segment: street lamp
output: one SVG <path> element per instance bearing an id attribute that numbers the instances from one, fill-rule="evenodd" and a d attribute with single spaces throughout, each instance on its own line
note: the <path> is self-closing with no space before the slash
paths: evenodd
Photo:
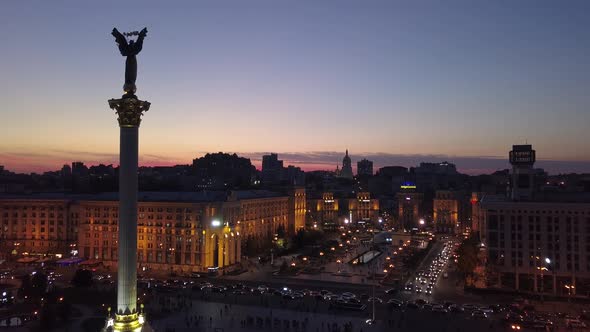
<path id="1" fill-rule="evenodd" d="M 541 301 L 543 301 L 544 287 L 544 271 L 549 271 L 549 269 L 545 266 L 543 266 L 541 267 L 538 266 L 535 268 L 541 272 L 541 291 L 540 289 L 541 295 Z M 551 264 L 551 262 L 550 258 L 546 257 L 544 259 L 545 264 L 547 265 Z M 535 257 L 537 261 L 540 260 L 539 256 L 537 256 Z"/>
<path id="2" fill-rule="evenodd" d="M 571 297 L 572 293 L 575 289 L 575 287 L 576 286 L 567 284 L 566 283 L 565 288 L 568 289 L 568 302 L 571 302 Z"/>

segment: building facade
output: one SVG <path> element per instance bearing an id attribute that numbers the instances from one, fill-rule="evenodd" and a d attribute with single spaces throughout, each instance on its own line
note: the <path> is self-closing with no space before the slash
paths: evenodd
<path id="1" fill-rule="evenodd" d="M 356 198 L 347 199 L 347 202 L 349 214 L 352 218 L 351 222 L 373 222 L 378 220 L 379 216 L 379 200 L 372 198 L 369 192 L 360 192 L 356 194 Z"/>
<path id="2" fill-rule="evenodd" d="M 271 242 L 280 227 L 289 235 L 305 225 L 305 189 L 294 189 L 290 196 L 268 191 L 234 191 L 227 196 L 224 192 L 174 193 L 156 192 L 152 193 L 140 192 L 138 207 L 138 268 L 184 273 L 196 271 L 203 272 L 212 267 L 223 269 L 231 268 L 240 262 L 242 254 L 242 238 L 250 238 L 258 242 Z M 118 238 L 118 202 L 116 194 L 107 193 L 94 195 L 42 195 L 0 197 L 0 244 L 3 252 L 11 252 L 16 258 L 24 255 L 32 257 L 54 256 L 58 258 L 75 254 L 81 257 L 101 261 L 104 265 L 116 267 Z"/>
<path id="3" fill-rule="evenodd" d="M 293 232 L 294 233 L 305 228 L 306 224 L 307 205 L 306 192 L 305 188 L 299 187 L 300 188 L 295 188 L 290 192 L 289 197 L 290 201 L 289 206 L 289 219 L 290 217 L 289 225 L 294 227 Z"/>
<path id="4" fill-rule="evenodd" d="M 419 222 L 422 217 L 422 204 L 424 199 L 424 195 L 425 194 L 411 191 L 403 191 L 396 194 L 397 199 L 398 203 L 398 222 L 401 228 L 408 230 L 419 227 L 420 226 Z"/>
<path id="5" fill-rule="evenodd" d="M 75 210 L 70 209 L 71 203 L 64 199 L 38 199 L 34 203 L 17 199 L 0 200 L 0 249 L 2 253 L 10 253 L 17 255 L 40 252 L 62 255 L 67 252 L 70 247 L 77 242 L 77 227 L 78 217 Z"/>
<path id="6" fill-rule="evenodd" d="M 534 202 L 517 202 L 494 199 L 486 200 L 485 196 L 477 206 L 480 236 L 482 242 L 487 251 L 488 264 L 497 275 L 494 281 L 498 286 L 538 293 L 543 292 L 558 295 L 590 295 L 590 203 Z M 569 290 L 574 289 L 574 294 Z"/>
<path id="7" fill-rule="evenodd" d="M 439 190 L 435 192 L 435 197 L 433 201 L 433 221 L 435 230 L 439 233 L 454 233 L 459 230 L 459 217 L 460 203 L 458 197 L 454 192 L 446 190 Z"/>
<path id="8" fill-rule="evenodd" d="M 308 199 L 307 205 L 310 213 L 309 221 L 315 225 L 309 225 L 312 227 L 317 227 L 321 226 L 325 229 L 335 229 L 339 226 L 345 223 L 358 223 L 377 222 L 379 218 L 380 207 L 378 199 L 372 198 L 368 192 L 358 192 L 355 197 L 343 198 L 336 198 L 332 192 L 323 192 L 321 198 L 315 199 Z"/>

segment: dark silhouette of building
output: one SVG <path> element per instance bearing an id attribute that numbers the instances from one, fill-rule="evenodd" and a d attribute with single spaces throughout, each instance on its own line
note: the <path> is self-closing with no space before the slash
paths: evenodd
<path id="1" fill-rule="evenodd" d="M 280 184 L 282 176 L 283 168 L 283 161 L 278 159 L 278 155 L 276 153 L 272 153 L 269 155 L 262 155 L 262 185 L 275 185 Z"/>
<path id="2" fill-rule="evenodd" d="M 262 184 L 265 186 L 275 186 L 279 185 L 298 186 L 303 186 L 305 183 L 305 174 L 301 169 L 301 168 L 290 165 L 287 167 L 283 167 L 283 161 L 278 159 L 278 155 L 274 152 L 269 155 L 264 155 L 262 158 L 262 172 L 261 170 Z"/>
<path id="3" fill-rule="evenodd" d="M 351 179 L 353 178 L 353 173 L 351 163 L 352 165 L 351 159 L 348 154 L 348 148 L 342 162 L 342 168 L 340 171 L 340 177 Z"/>
<path id="4" fill-rule="evenodd" d="M 362 161 L 357 162 L 357 174 L 359 177 L 364 176 L 372 176 L 373 174 L 373 162 L 369 160 L 365 159 L 360 160 Z"/>
<path id="5" fill-rule="evenodd" d="M 72 162 L 72 168 L 71 166 L 72 171 L 72 175 L 75 177 L 80 177 L 87 176 L 88 174 L 88 167 L 82 162 Z"/>
<path id="6" fill-rule="evenodd" d="M 513 145 L 513 149 L 509 154 L 509 160 L 512 166 L 512 172 L 510 184 L 511 184 L 511 198 L 514 200 L 530 200 L 533 198 L 534 182 L 534 171 L 533 166 L 536 160 L 535 152 L 532 148 L 532 145 Z"/>
<path id="7" fill-rule="evenodd" d="M 209 153 L 202 157 L 193 160 L 192 169 L 192 174 L 197 177 L 197 185 L 198 189 L 210 189 L 247 188 L 251 185 L 256 174 L 256 169 L 251 163 L 250 159 L 241 157 L 236 154 L 228 154 L 220 152 L 212 154 Z"/>

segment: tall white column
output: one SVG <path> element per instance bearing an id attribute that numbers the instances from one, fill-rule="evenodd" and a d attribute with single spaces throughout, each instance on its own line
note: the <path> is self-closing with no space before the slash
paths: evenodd
<path id="1" fill-rule="evenodd" d="M 138 178 L 137 172 L 138 168 L 138 127 L 120 127 L 120 157 L 119 180 L 119 215 L 118 260 L 118 277 L 117 310 L 117 314 L 130 314 L 137 311 L 136 305 L 137 295 L 136 285 L 137 263 L 137 212 Z"/>
<path id="2" fill-rule="evenodd" d="M 145 328 L 143 315 L 139 311 L 137 307 L 137 209 L 138 187 L 138 134 L 142 114 L 150 108 L 150 102 L 138 100 L 135 96 L 126 98 L 109 100 L 109 106 L 117 112 L 120 129 L 120 156 L 119 181 L 118 266 L 117 302 L 116 316 L 112 324 L 113 331 L 138 332 Z"/>

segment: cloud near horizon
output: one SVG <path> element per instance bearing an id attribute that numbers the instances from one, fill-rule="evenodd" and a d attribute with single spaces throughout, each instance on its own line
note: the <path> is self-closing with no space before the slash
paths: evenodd
<path id="1" fill-rule="evenodd" d="M 495 156 L 457 156 L 430 154 L 411 154 L 373 153 L 351 154 L 353 169 L 356 169 L 356 163 L 363 158 L 373 161 L 375 171 L 384 166 L 399 166 L 410 167 L 417 166 L 421 162 L 441 162 L 446 161 L 456 164 L 458 170 L 463 173 L 472 175 L 487 174 L 510 167 L 507 157 Z M 62 165 L 69 164 L 73 161 L 82 161 L 88 165 L 105 164 L 111 164 L 118 165 L 118 153 L 91 152 L 68 150 L 52 149 L 44 153 L 24 151 L 0 152 L 0 165 L 4 165 L 7 170 L 26 173 L 33 172 L 42 172 L 60 169 Z M 310 152 L 290 152 L 278 153 L 279 159 L 283 160 L 285 166 L 290 165 L 301 167 L 304 171 L 321 170 L 334 170 L 338 164 L 340 168 L 344 154 L 337 151 L 312 151 Z M 590 161 L 546 160 L 538 160 L 535 166 L 544 169 L 551 174 L 568 173 L 590 173 Z M 139 159 L 141 166 L 169 166 L 179 164 L 190 164 L 193 160 L 181 160 L 177 158 L 151 154 L 140 154 Z M 254 165 L 260 170 L 261 167 L 262 156 L 271 152 L 235 152 L 240 156 L 251 159 Z M 204 155 L 204 152 L 197 152 L 195 156 Z"/>

